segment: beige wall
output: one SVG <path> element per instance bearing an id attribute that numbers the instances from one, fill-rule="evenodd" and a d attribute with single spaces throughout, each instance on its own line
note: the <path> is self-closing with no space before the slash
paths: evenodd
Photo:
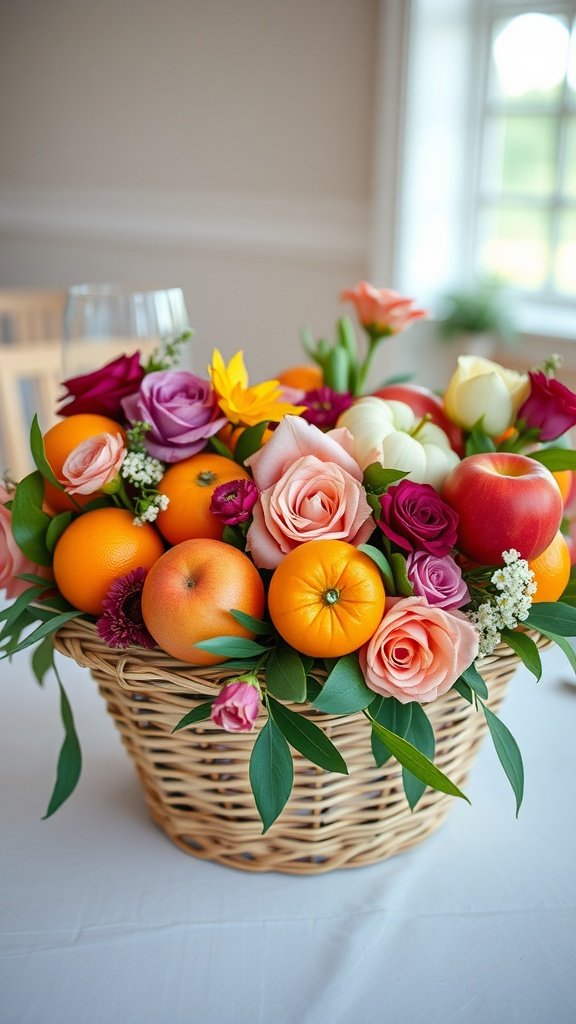
<path id="1" fill-rule="evenodd" d="M 298 328 L 307 323 L 315 333 L 330 332 L 338 311 L 338 290 L 368 274 L 378 0 L 21 0 L 0 2 L 0 286 L 64 286 L 81 281 L 116 281 L 184 287 L 201 368 L 215 343 L 228 352 L 244 346 L 250 364 L 266 375 L 300 358 Z"/>

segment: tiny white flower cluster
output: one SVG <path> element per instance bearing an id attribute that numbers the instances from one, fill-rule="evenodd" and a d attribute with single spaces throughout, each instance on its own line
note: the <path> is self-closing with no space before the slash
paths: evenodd
<path id="1" fill-rule="evenodd" d="M 137 504 L 137 516 L 133 519 L 134 524 L 140 526 L 146 523 L 151 523 L 155 521 L 159 513 L 167 508 L 169 503 L 169 499 L 166 495 L 159 493 L 140 499 Z"/>
<path id="2" fill-rule="evenodd" d="M 127 453 L 122 465 L 121 472 L 122 477 L 130 483 L 139 488 L 150 486 L 154 486 L 159 483 L 164 474 L 164 467 L 160 461 L 140 451 L 133 451 Z"/>
<path id="3" fill-rule="evenodd" d="M 496 570 L 491 578 L 491 583 L 495 586 L 497 593 L 491 600 L 480 604 L 476 611 L 470 612 L 468 616 L 475 626 L 479 634 L 479 658 L 491 654 L 501 639 L 500 631 L 505 628 L 513 629 L 528 616 L 537 587 L 534 581 L 534 573 L 528 568 L 528 562 L 520 557 L 520 553 L 514 549 L 503 552 L 504 567 Z"/>

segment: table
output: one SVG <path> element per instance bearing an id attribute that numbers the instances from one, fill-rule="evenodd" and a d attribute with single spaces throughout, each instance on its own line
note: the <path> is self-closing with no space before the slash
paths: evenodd
<path id="1" fill-rule="evenodd" d="M 473 806 L 457 800 L 444 826 L 421 845 L 381 864 L 305 878 L 274 874 L 255 875 L 194 859 L 177 849 L 149 820 L 136 777 L 89 673 L 59 655 L 62 676 L 73 707 L 84 753 L 84 772 L 76 793 L 54 817 L 41 822 L 52 786 L 61 737 L 57 686 L 52 676 L 40 692 L 32 677 L 26 653 L 0 665 L 0 685 L 3 698 L 0 887 L 0 1020 L 5 1024 L 158 1024 L 197 1021 L 206 1024 L 352 1024 L 364 1020 L 388 1022 L 561 1024 L 576 1019 L 576 849 L 574 820 L 576 693 L 569 664 L 557 649 L 544 652 L 544 679 L 538 684 L 523 668 L 515 675 L 501 713 L 522 748 L 526 771 L 526 800 L 516 821 L 513 796 L 489 741 L 484 744 L 467 788 Z"/>

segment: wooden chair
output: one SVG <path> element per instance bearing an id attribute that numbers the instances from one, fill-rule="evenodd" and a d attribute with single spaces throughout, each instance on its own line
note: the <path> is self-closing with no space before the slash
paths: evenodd
<path id="1" fill-rule="evenodd" d="M 0 291 L 0 475 L 5 470 L 11 478 L 18 480 L 34 468 L 29 451 L 29 433 L 31 420 L 36 411 L 43 432 L 56 421 L 56 408 L 62 372 L 62 325 L 66 295 L 64 291 L 35 290 Z"/>

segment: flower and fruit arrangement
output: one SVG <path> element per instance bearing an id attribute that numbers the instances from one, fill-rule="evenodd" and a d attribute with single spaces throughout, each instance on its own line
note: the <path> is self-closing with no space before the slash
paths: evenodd
<path id="1" fill-rule="evenodd" d="M 362 283 L 341 296 L 352 305 L 358 324 L 345 315 L 338 321 L 335 341 L 302 336 L 309 363 L 282 371 L 276 380 L 250 384 L 242 351 L 227 361 L 216 350 L 204 377 L 176 367 L 174 341 L 144 362 L 139 353 L 123 356 L 92 373 L 65 381 L 58 422 L 43 432 L 35 417 L 29 440 L 36 469 L 16 484 L 6 474 L 0 495 L 0 584 L 12 601 L 1 613 L 0 649 L 7 657 L 29 647 L 38 681 L 53 669 L 59 682 L 65 735 L 48 815 L 74 790 L 80 771 L 80 749 L 69 703 L 53 659 L 52 634 L 72 617 L 94 621 L 101 641 L 112 648 L 157 648 L 200 672 L 218 666 L 214 696 L 174 722 L 174 729 L 200 729 L 207 718 L 227 732 L 255 732 L 249 776 L 265 831 L 279 815 L 292 789 L 292 747 L 324 770 L 347 773 L 346 761 L 322 728 L 322 715 L 364 715 L 376 765 L 393 756 L 400 762 L 407 801 L 413 810 L 427 785 L 460 797 L 462 792 L 434 763 L 435 736 L 425 709 L 452 689 L 483 714 L 520 807 L 523 775 L 520 751 L 506 725 L 490 710 L 482 660 L 506 643 L 538 680 L 543 669 L 535 634 L 556 642 L 576 668 L 576 657 L 566 637 L 576 636 L 575 592 L 571 572 L 570 506 L 576 457 L 568 433 L 576 423 L 576 396 L 556 378 L 557 359 L 522 374 L 485 359 L 461 355 L 443 396 L 405 379 L 388 380 L 368 394 L 368 377 L 384 338 L 390 343 L 424 313 L 397 293 Z M 319 712 L 315 718 L 298 713 L 304 704 Z"/>

